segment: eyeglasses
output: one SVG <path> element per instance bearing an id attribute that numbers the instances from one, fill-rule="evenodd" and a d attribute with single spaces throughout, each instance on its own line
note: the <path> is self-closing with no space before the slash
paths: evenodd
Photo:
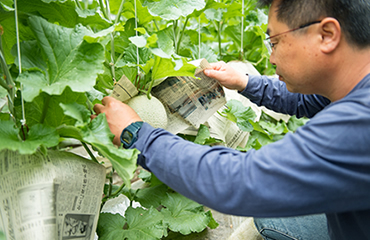
<path id="1" fill-rule="evenodd" d="M 304 24 L 296 28 L 280 33 L 267 38 L 264 40 L 263 41 L 267 49 L 269 54 L 271 55 L 272 51 L 273 47 L 274 49 L 274 44 L 270 41 L 271 39 L 276 37 L 280 35 L 295 31 L 301 29 L 305 28 L 314 24 L 321 23 L 321 21 L 315 21 Z"/>

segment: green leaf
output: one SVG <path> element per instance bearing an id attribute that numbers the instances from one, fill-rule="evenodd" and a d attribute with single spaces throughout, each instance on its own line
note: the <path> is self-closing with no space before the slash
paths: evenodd
<path id="1" fill-rule="evenodd" d="M 134 44 L 130 44 L 128 48 L 126 49 L 125 54 L 123 58 L 124 61 L 136 64 L 137 62 L 137 48 Z M 139 51 L 139 64 L 145 64 L 150 58 L 150 50 L 146 48 L 140 48 Z"/>
<path id="2" fill-rule="evenodd" d="M 142 169 L 141 171 L 140 169 L 140 172 L 138 176 L 140 178 L 145 182 L 150 183 L 151 178 L 152 174 L 151 172 L 147 171 Z"/>
<path id="3" fill-rule="evenodd" d="M 103 29 L 108 28 L 111 24 L 109 21 L 102 17 L 100 11 L 99 11 L 96 9 L 84 9 L 82 10 L 78 8 L 75 8 L 75 10 L 78 15 L 77 21 L 85 26 L 89 26 L 94 27 L 98 29 Z"/>
<path id="4" fill-rule="evenodd" d="M 275 123 L 271 122 L 264 121 L 260 121 L 259 123 L 262 128 L 266 129 L 269 133 L 274 134 L 284 134 L 288 132 L 289 131 L 285 122 L 283 121 L 279 122 L 281 121 Z"/>
<path id="5" fill-rule="evenodd" d="M 150 183 L 150 187 L 158 186 L 163 184 L 154 174 L 145 170 L 141 170 L 139 176 L 144 182 Z"/>
<path id="6" fill-rule="evenodd" d="M 88 91 L 93 88 L 98 73 L 103 73 L 104 51 L 103 46 L 98 43 L 90 44 L 82 40 L 84 36 L 90 32 L 82 26 L 78 26 L 74 29 L 71 29 L 48 23 L 47 21 L 39 17 L 30 17 L 30 25 L 35 34 L 43 56 L 47 66 L 47 71 L 45 75 L 38 72 L 28 72 L 22 73 L 17 80 L 23 83 L 25 92 L 24 97 L 26 101 L 30 101 L 42 91 L 52 95 L 60 95 L 68 85 L 74 92 L 83 92 Z M 45 66 L 40 66 L 41 69 Z"/>
<path id="7" fill-rule="evenodd" d="M 100 240 L 106 240 L 123 239 L 123 227 L 124 227 L 126 223 L 126 219 L 120 215 L 118 214 L 104 213 L 100 213 L 98 222 L 97 233 L 99 237 Z"/>
<path id="8" fill-rule="evenodd" d="M 162 19 L 167 20 L 176 20 L 180 18 L 181 16 L 185 17 L 189 15 L 195 10 L 200 10 L 204 8 L 205 6 L 205 1 L 203 0 L 160 0 L 162 1 L 158 1 L 150 2 L 146 1 L 143 6 L 147 6 L 150 14 L 154 16 L 160 16 Z"/>
<path id="9" fill-rule="evenodd" d="M 18 0 L 18 5 L 19 11 L 31 13 L 36 12 L 40 13 L 40 14 L 51 22 L 57 22 L 64 26 L 73 27 L 77 22 L 77 15 L 75 11 L 75 7 L 74 3 L 70 0 L 66 1 L 65 3 L 57 2 L 48 3 L 43 1 L 37 0 Z"/>
<path id="10" fill-rule="evenodd" d="M 175 52 L 173 38 L 167 34 L 169 27 L 165 29 L 158 32 L 157 31 L 158 38 L 158 42 L 157 40 L 158 46 L 164 53 L 165 53 L 170 56 Z"/>
<path id="11" fill-rule="evenodd" d="M 64 112 L 60 105 L 60 103 L 66 104 L 75 103 L 82 105 L 86 104 L 86 98 L 85 94 L 81 93 L 71 92 L 70 88 L 66 88 L 64 92 L 60 95 L 55 95 L 51 96 L 44 93 L 41 94 L 37 97 L 31 102 L 25 102 L 25 106 L 27 123 L 30 126 L 40 123 L 53 127 L 57 127 L 64 124 L 69 125 L 75 125 L 76 120 L 64 114 Z M 21 116 L 21 103 L 19 99 L 19 103 L 17 100 L 17 111 L 19 116 Z"/>
<path id="12" fill-rule="evenodd" d="M 209 8 L 204 11 L 204 13 L 207 19 L 209 19 L 211 21 L 216 21 L 220 22 L 223 18 L 223 13 L 227 12 L 227 9 L 219 8 L 220 9 Z"/>
<path id="13" fill-rule="evenodd" d="M 247 151 L 253 148 L 254 149 L 259 150 L 261 147 L 269 144 L 275 142 L 275 140 L 271 138 L 272 137 L 267 134 L 265 134 L 261 132 L 256 131 L 252 131 L 254 132 L 251 132 L 250 136 L 246 145 L 244 148 L 237 148 L 237 150 L 243 151 Z"/>
<path id="14" fill-rule="evenodd" d="M 208 227 L 212 229 L 216 229 L 219 225 L 213 217 L 212 213 L 210 210 L 206 212 L 206 215 L 209 216 L 210 220 L 209 225 L 208 223 Z"/>
<path id="15" fill-rule="evenodd" d="M 90 111 L 84 106 L 74 102 L 75 103 L 65 104 L 61 103 L 60 105 L 66 115 L 76 119 L 78 124 L 82 124 L 86 122 L 90 119 Z"/>
<path id="16" fill-rule="evenodd" d="M 226 20 L 230 18 L 241 17 L 242 15 L 242 10 L 241 12 L 242 7 L 240 2 L 235 1 L 232 3 L 227 5 L 227 11 L 223 14 L 224 20 Z"/>
<path id="17" fill-rule="evenodd" d="M 204 58 L 209 62 L 212 63 L 212 62 L 216 62 L 218 61 L 218 57 L 215 53 L 213 49 L 208 45 L 202 44 L 200 50 L 201 54 L 199 59 Z M 199 46 L 192 44 L 189 48 L 194 54 L 196 56 L 200 55 L 199 54 Z"/>
<path id="18" fill-rule="evenodd" d="M 18 8 L 20 12 L 24 12 L 42 16 L 50 22 L 55 23 L 67 27 L 74 27 L 76 24 L 81 23 L 85 25 L 89 25 L 93 27 L 96 27 L 101 29 L 108 28 L 110 24 L 107 20 L 101 17 L 99 13 L 96 9 L 86 10 L 81 10 L 76 7 L 75 1 L 71 0 L 55 1 L 25 0 L 18 0 Z"/>
<path id="19" fill-rule="evenodd" d="M 261 120 L 258 122 L 256 122 L 250 121 L 251 125 L 252 123 L 253 129 L 253 130 L 264 134 L 270 136 L 268 132 L 260 126 L 259 122 L 261 122 Z M 270 138 L 272 139 L 272 135 Z"/>
<path id="20" fill-rule="evenodd" d="M 135 201 L 138 201 L 142 206 L 146 208 L 150 208 L 152 206 L 156 208 L 160 205 L 162 200 L 166 197 L 166 193 L 168 189 L 168 188 L 165 184 L 161 184 L 161 185 L 154 186 L 141 189 L 139 189 L 135 197 Z"/>
<path id="21" fill-rule="evenodd" d="M 143 7 L 141 3 L 143 1 L 136 1 L 136 15 L 138 18 L 138 22 L 142 25 L 148 24 L 150 22 L 154 19 L 157 19 L 151 15 L 148 10 L 147 7 Z M 126 19 L 130 19 L 135 18 L 135 9 L 133 1 L 129 2 L 127 0 L 124 4 L 124 8 L 122 12 L 122 14 Z M 115 1 L 119 1 L 119 5 L 121 1 L 122 0 L 113 0 Z"/>
<path id="22" fill-rule="evenodd" d="M 110 131 L 109 127 L 104 114 L 100 114 L 90 124 L 88 129 L 83 129 L 83 140 L 98 149 L 99 152 L 105 157 L 109 159 L 115 169 L 128 188 L 130 185 L 130 181 L 133 177 L 136 169 L 136 160 L 139 153 L 138 149 L 130 149 L 126 150 L 115 147 L 112 142 L 113 136 Z"/>
<path id="23" fill-rule="evenodd" d="M 133 36 L 135 37 L 130 37 L 129 39 L 136 47 L 141 48 L 145 47 L 147 43 L 147 41 L 145 37 L 143 36 Z"/>
<path id="24" fill-rule="evenodd" d="M 14 1 L 12 0 L 1 0 L 0 2 L 1 6 L 8 10 L 12 10 L 14 9 L 13 6 Z"/>
<path id="25" fill-rule="evenodd" d="M 198 132 L 196 137 L 194 141 L 194 143 L 201 144 L 199 145 L 204 145 L 206 141 L 206 140 L 210 138 L 210 132 L 208 127 L 202 124 L 201 124 L 198 130 Z"/>
<path id="26" fill-rule="evenodd" d="M 102 213 L 100 214 L 98 224 L 97 233 L 99 237 L 99 240 L 114 240 L 119 239 L 142 240 L 156 240 L 160 239 L 163 235 L 165 230 L 162 223 L 163 217 L 156 209 L 152 208 L 145 210 L 141 208 L 135 208 L 129 207 L 125 213 L 125 218 L 118 214 Z"/>
<path id="27" fill-rule="evenodd" d="M 24 70 L 35 69 L 39 69 L 45 74 L 47 70 L 47 66 L 45 62 L 41 56 L 42 56 L 41 50 L 39 46 L 38 45 L 36 40 L 31 40 L 33 41 L 24 41 L 20 43 L 21 53 L 21 59 L 22 69 Z M 19 66 L 19 62 L 18 57 L 16 52 L 16 48 L 13 48 L 14 51 L 12 51 L 14 56 L 17 56 L 15 60 L 15 63 L 18 68 Z"/>
<path id="28" fill-rule="evenodd" d="M 15 59 L 11 51 L 13 47 L 16 44 L 15 17 L 14 11 L 6 12 L 0 8 L 0 24 L 3 29 L 3 35 L 1 36 L 2 40 L 3 53 L 4 53 L 7 64 L 13 64 Z M 25 26 L 25 18 L 26 18 L 25 14 L 19 13 L 19 32 L 21 41 L 26 40 L 33 39 L 34 37 L 32 32 L 28 26 Z"/>
<path id="29" fill-rule="evenodd" d="M 205 213 L 203 207 L 199 204 L 185 197 L 178 193 L 168 193 L 166 198 L 162 201 L 162 204 L 165 208 L 161 212 L 164 216 L 164 222 L 168 225 L 169 229 L 175 232 L 179 232 L 185 235 L 189 234 L 192 232 L 201 232 L 206 228 L 210 221 L 210 216 Z"/>
<path id="30" fill-rule="evenodd" d="M 245 107 L 240 101 L 236 100 L 231 100 L 226 103 L 227 108 L 222 111 L 223 116 L 224 116 L 231 121 L 236 123 L 241 130 L 245 131 L 250 132 L 253 130 L 253 125 L 249 122 L 255 120 L 256 116 L 255 112 L 250 108 L 252 107 Z"/>
<path id="31" fill-rule="evenodd" d="M 16 129 L 14 122 L 10 121 L 4 121 L 0 120 L 0 150 L 8 149 L 13 151 L 17 151 L 21 154 L 32 154 L 36 152 L 38 148 L 42 145 L 49 147 L 56 146 L 59 142 L 59 136 L 56 132 L 54 128 L 50 128 L 50 127 L 39 124 L 32 126 L 29 130 L 27 139 L 24 141 L 21 140 L 18 134 L 20 129 Z M 23 132 L 28 132 L 25 128 Z"/>
<path id="32" fill-rule="evenodd" d="M 69 126 L 62 126 L 58 129 L 58 133 L 63 137 L 67 137 L 75 138 L 79 140 L 87 143 L 93 146 L 100 154 L 108 159 L 112 163 L 113 167 L 126 185 L 129 188 L 131 184 L 130 181 L 133 177 L 136 169 L 136 162 L 139 151 L 136 149 L 127 149 L 117 148 L 112 142 L 114 136 L 111 132 L 107 122 L 104 114 L 100 114 L 89 123 L 75 127 Z"/>
<path id="33" fill-rule="evenodd" d="M 183 65 L 179 70 L 175 70 L 176 66 L 176 65 L 172 60 L 172 59 L 161 58 L 157 56 L 155 56 L 155 61 L 152 72 L 152 79 L 156 80 L 171 76 L 185 76 L 194 77 L 195 69 L 196 71 L 196 66 L 193 65 L 188 63 L 184 60 L 182 60 Z"/>
<path id="34" fill-rule="evenodd" d="M 298 118 L 294 115 L 292 116 L 291 116 L 287 124 L 287 126 L 289 130 L 290 131 L 294 132 L 300 127 L 306 124 L 309 120 L 308 118 Z"/>
<path id="35" fill-rule="evenodd" d="M 138 176 L 144 181 L 150 184 L 150 187 L 154 187 L 160 185 L 164 184 L 152 173 L 145 171 L 147 170 L 142 170 L 141 172 L 141 176 Z"/>
<path id="36" fill-rule="evenodd" d="M 84 35 L 84 40 L 85 40 L 90 43 L 99 42 L 109 38 L 109 41 L 111 36 L 110 34 L 115 32 L 116 31 L 122 30 L 122 28 L 123 28 L 121 24 L 117 24 L 119 25 L 109 27 L 109 28 L 103 30 L 95 33 L 91 33 L 85 36 Z"/>

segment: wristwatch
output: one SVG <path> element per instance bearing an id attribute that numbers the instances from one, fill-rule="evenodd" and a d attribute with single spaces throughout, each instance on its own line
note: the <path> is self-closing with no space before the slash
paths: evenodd
<path id="1" fill-rule="evenodd" d="M 138 137 L 138 132 L 142 126 L 143 124 L 143 122 L 139 121 L 137 122 L 132 123 L 123 130 L 120 137 L 121 143 L 122 143 L 124 148 L 127 149 L 130 147 L 137 141 Z"/>

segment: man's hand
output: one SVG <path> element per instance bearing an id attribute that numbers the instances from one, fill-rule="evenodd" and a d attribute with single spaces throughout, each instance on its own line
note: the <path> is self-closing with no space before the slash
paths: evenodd
<path id="1" fill-rule="evenodd" d="M 94 109 L 96 115 L 92 115 L 91 118 L 94 119 L 97 115 L 101 113 L 105 113 L 107 121 L 109 125 L 111 131 L 115 136 L 113 142 L 115 145 L 120 146 L 121 144 L 120 139 L 120 135 L 123 129 L 132 123 L 138 121 L 143 121 L 138 115 L 132 108 L 125 104 L 117 100 L 112 97 L 104 97 L 102 100 L 102 104 L 95 104 Z"/>
<path id="2" fill-rule="evenodd" d="M 230 89 L 234 89 L 239 91 L 243 91 L 247 85 L 248 81 L 248 76 L 232 68 L 232 67 L 221 61 L 222 62 L 212 63 L 210 64 L 213 69 L 206 69 L 204 70 L 204 74 L 209 77 L 213 78 L 219 81 L 219 83 L 225 87 Z"/>

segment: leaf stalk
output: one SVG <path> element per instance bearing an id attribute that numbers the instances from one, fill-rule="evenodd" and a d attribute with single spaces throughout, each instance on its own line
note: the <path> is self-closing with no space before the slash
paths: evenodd
<path id="1" fill-rule="evenodd" d="M 177 54 L 179 53 L 180 49 L 181 42 L 186 28 L 187 22 L 188 24 L 189 16 L 187 16 L 183 27 L 181 33 L 180 37 L 179 38 L 177 46 L 177 51 L 176 49 Z"/>

